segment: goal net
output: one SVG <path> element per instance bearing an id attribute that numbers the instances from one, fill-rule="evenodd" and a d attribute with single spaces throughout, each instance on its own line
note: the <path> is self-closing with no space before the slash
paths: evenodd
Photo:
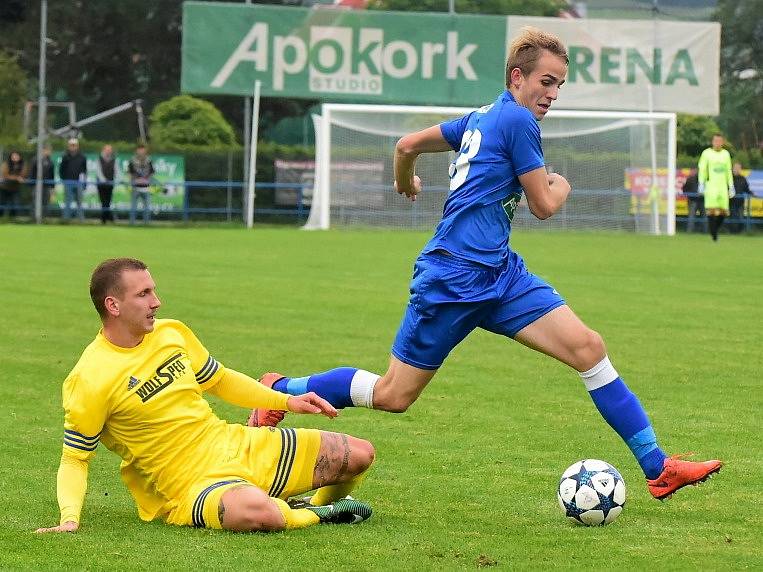
<path id="1" fill-rule="evenodd" d="M 572 111 L 549 111 L 541 124 L 545 161 L 548 169 L 566 177 L 573 189 L 564 206 L 550 219 L 539 221 L 530 212 L 524 199 L 517 208 L 511 225 L 515 228 L 615 230 L 659 234 L 675 234 L 675 154 L 676 118 L 671 113 Z M 448 166 L 455 158 L 454 152 L 419 155 L 415 170 L 422 180 L 423 190 L 413 203 L 392 191 L 394 143 L 404 135 L 468 113 L 472 108 L 339 104 L 323 104 L 320 116 L 313 116 L 316 132 L 316 167 L 314 193 L 306 229 L 326 229 L 330 227 L 359 226 L 416 229 L 432 229 L 440 219 L 449 190 Z"/>

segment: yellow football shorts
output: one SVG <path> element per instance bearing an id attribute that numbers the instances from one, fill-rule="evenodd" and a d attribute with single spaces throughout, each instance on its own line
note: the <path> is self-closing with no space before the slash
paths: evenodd
<path id="1" fill-rule="evenodd" d="M 312 490 L 313 475 L 320 447 L 320 430 L 269 427 L 252 428 L 241 426 L 242 431 L 236 434 L 239 438 L 229 448 L 230 460 L 205 472 L 204 476 L 189 488 L 188 493 L 167 516 L 166 521 L 171 524 L 221 529 L 218 514 L 219 503 L 223 494 L 232 488 L 249 485 L 255 486 L 266 492 L 269 496 L 283 499 Z"/>
<path id="2" fill-rule="evenodd" d="M 729 201 L 728 190 L 724 188 L 717 189 L 713 188 L 714 189 L 706 189 L 704 195 L 704 205 L 706 210 L 711 209 L 720 209 L 725 211 L 729 211 Z"/>

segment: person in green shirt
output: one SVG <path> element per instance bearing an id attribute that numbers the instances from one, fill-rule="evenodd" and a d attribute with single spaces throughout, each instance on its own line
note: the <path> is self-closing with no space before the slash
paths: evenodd
<path id="1" fill-rule="evenodd" d="M 712 139 L 712 147 L 705 149 L 701 154 L 698 165 L 699 192 L 704 195 L 704 202 L 708 220 L 708 226 L 713 240 L 718 241 L 718 233 L 723 223 L 725 217 L 729 215 L 729 199 L 735 195 L 734 190 L 731 158 L 729 152 L 723 148 L 724 140 L 723 135 L 715 134 Z"/>

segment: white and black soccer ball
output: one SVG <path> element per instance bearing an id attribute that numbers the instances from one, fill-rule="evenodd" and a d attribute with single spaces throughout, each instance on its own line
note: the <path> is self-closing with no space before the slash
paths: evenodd
<path id="1" fill-rule="evenodd" d="M 620 473 L 611 465 L 601 460 L 587 459 L 573 464 L 564 472 L 560 480 L 557 497 L 561 509 L 569 519 L 577 523 L 592 526 L 609 524 L 615 520 L 622 511 L 626 498 L 626 490 L 624 481 Z"/>

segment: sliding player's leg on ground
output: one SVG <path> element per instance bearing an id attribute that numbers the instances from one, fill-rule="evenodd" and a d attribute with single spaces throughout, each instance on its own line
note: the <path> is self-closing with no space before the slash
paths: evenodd
<path id="1" fill-rule="evenodd" d="M 374 448 L 369 442 L 346 435 L 307 429 L 270 429 L 260 428 L 245 436 L 239 448 L 237 461 L 232 465 L 215 470 L 209 477 L 192 488 L 187 499 L 168 517 L 168 522 L 175 524 L 191 524 L 196 527 L 219 528 L 235 531 L 271 531 L 300 528 L 320 523 L 353 523 L 362 521 L 371 516 L 370 506 L 356 500 L 342 498 L 360 483 L 374 460 Z M 320 501 L 326 504 L 291 508 L 285 500 L 291 496 L 302 494 L 318 488 L 314 496 L 315 502 Z"/>
<path id="2" fill-rule="evenodd" d="M 596 407 L 607 422 L 626 443 L 639 463 L 647 479 L 650 492 L 657 498 L 666 498 L 681 487 L 702 481 L 722 468 L 720 461 L 695 462 L 683 461 L 676 457 L 667 457 L 658 445 L 655 433 L 644 409 L 636 396 L 631 392 L 612 365 L 607 355 L 604 343 L 600 335 L 586 326 L 567 305 L 563 305 L 553 310 L 516 333 L 514 338 L 524 345 L 553 357 L 578 371 Z"/>
<path id="3" fill-rule="evenodd" d="M 224 507 L 226 515 L 222 526 L 237 530 L 237 526 L 249 526 L 259 518 L 259 511 L 268 510 L 270 515 L 274 505 L 282 516 L 282 528 L 298 528 L 319 523 L 355 523 L 367 519 L 371 514 L 371 509 L 364 503 L 344 497 L 359 486 L 374 460 L 374 447 L 367 441 L 343 434 L 311 430 L 292 430 L 282 430 L 287 433 L 283 450 L 269 493 L 278 497 L 269 497 L 270 506 L 265 508 L 257 504 L 247 490 L 231 491 L 229 498 L 222 496 L 221 507 L 231 506 L 236 514 L 230 515 Z M 295 509 L 283 500 L 288 498 L 317 488 L 309 503 L 301 503 Z M 317 439 L 319 443 L 317 454 L 313 453 Z"/>

